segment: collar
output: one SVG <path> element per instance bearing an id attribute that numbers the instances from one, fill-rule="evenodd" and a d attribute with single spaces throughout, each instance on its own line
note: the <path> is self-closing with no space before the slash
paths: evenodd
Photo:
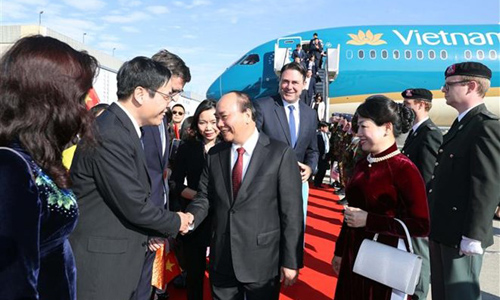
<path id="1" fill-rule="evenodd" d="M 287 110 L 289 106 L 294 106 L 296 111 L 298 112 L 299 108 L 299 102 L 300 100 L 295 102 L 295 103 L 292 104 L 287 102 L 288 101 L 283 100 L 283 98 L 281 98 L 281 100 L 283 103 L 283 108 L 284 106 L 285 110 Z"/>
<path id="2" fill-rule="evenodd" d="M 484 103 L 479 103 L 471 107 L 465 111 L 459 114 L 458 117 L 458 121 L 460 122 L 465 116 L 469 111 L 478 106 Z"/>
<path id="3" fill-rule="evenodd" d="M 135 119 L 126 108 L 122 105 L 121 105 L 119 101 L 116 101 L 117 106 L 121 108 L 129 118 L 131 121 L 134 127 L 139 138 L 139 140 L 142 136 L 141 130 L 139 125 Z"/>
<path id="4" fill-rule="evenodd" d="M 233 142 L 232 147 L 232 151 L 235 152 L 236 152 L 239 147 L 243 147 L 245 149 L 245 153 L 247 154 L 251 157 L 258 141 L 259 137 L 259 133 L 257 129 L 255 128 L 253 133 L 252 134 L 243 145 L 234 144 Z"/>
<path id="5" fill-rule="evenodd" d="M 413 132 L 416 132 L 417 130 L 420 126 L 422 124 L 430 118 L 428 116 L 421 121 L 416 124 L 414 124 L 414 126 L 412 128 Z"/>

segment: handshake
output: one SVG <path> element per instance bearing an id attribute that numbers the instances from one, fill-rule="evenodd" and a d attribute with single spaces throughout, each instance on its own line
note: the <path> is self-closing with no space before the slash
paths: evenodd
<path id="1" fill-rule="evenodd" d="M 178 216 L 179 215 L 181 223 L 179 230 L 179 232 L 183 235 L 187 234 L 190 230 L 194 229 L 194 217 L 191 213 L 187 213 L 177 212 Z"/>

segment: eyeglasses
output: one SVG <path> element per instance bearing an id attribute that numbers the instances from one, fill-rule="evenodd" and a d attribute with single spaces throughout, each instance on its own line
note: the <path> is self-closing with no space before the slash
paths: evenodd
<path id="1" fill-rule="evenodd" d="M 178 115 L 180 116 L 184 115 L 184 112 L 178 111 L 172 111 L 173 116 L 174 115 Z"/>
<path id="2" fill-rule="evenodd" d="M 172 96 L 168 94 L 166 94 L 157 90 L 152 89 L 148 89 L 151 91 L 157 93 L 161 95 L 165 101 L 171 101 L 173 97 L 174 96 Z"/>
<path id="3" fill-rule="evenodd" d="M 450 87 L 458 84 L 464 85 L 462 84 L 470 82 L 470 80 L 461 80 L 463 81 L 450 82 L 446 83 L 445 81 L 445 84 L 440 88 L 443 90 L 447 92 L 449 91 Z"/>

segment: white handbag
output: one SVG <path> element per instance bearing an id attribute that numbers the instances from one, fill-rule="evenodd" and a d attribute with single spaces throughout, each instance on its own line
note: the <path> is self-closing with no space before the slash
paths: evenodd
<path id="1" fill-rule="evenodd" d="M 414 253 L 409 232 L 405 224 L 400 219 L 394 218 L 403 226 L 409 246 L 410 252 L 404 251 L 394 247 L 377 242 L 378 233 L 374 236 L 373 240 L 368 239 L 364 239 L 361 245 L 354 264 L 353 272 L 393 288 L 410 295 L 414 294 L 415 288 L 419 280 L 422 262 L 422 258 Z"/>

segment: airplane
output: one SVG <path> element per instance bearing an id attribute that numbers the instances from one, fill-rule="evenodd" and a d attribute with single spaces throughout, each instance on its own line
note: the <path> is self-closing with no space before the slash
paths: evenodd
<path id="1" fill-rule="evenodd" d="M 401 92 L 408 88 L 426 88 L 432 91 L 434 98 L 430 116 L 437 125 L 444 128 L 449 127 L 457 116 L 456 110 L 447 106 L 441 88 L 445 81 L 444 70 L 453 63 L 468 61 L 478 61 L 488 66 L 493 72 L 490 88 L 485 97 L 486 106 L 497 115 L 500 115 L 500 24 L 494 25 L 398 26 L 357 26 L 323 29 L 299 33 L 273 40 L 256 47 L 245 54 L 216 79 L 207 91 L 207 98 L 217 100 L 224 94 L 232 90 L 239 90 L 247 93 L 253 99 L 278 94 L 279 71 L 284 64 L 291 62 L 291 52 L 299 42 L 306 49 L 314 33 L 318 34 L 326 53 L 324 65 L 324 87 L 323 98 L 329 100 L 327 107 L 326 120 L 331 112 L 354 113 L 358 105 L 371 95 L 381 94 L 397 101 L 402 99 Z"/>

